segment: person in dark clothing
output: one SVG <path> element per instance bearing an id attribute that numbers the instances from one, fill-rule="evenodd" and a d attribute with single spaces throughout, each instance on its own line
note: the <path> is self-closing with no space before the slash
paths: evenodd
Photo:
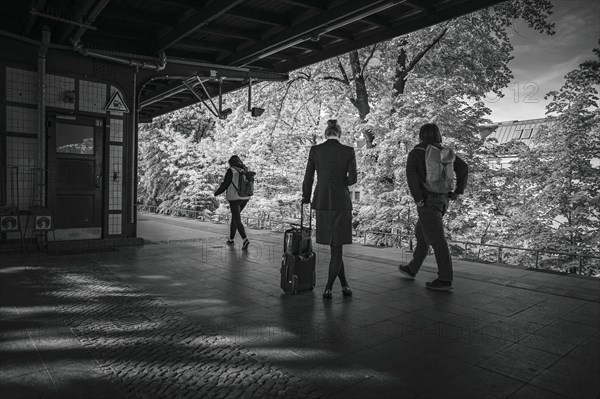
<path id="1" fill-rule="evenodd" d="M 407 264 L 400 264 L 399 269 L 400 273 L 407 278 L 414 279 L 429 251 L 429 244 L 433 248 L 438 268 L 438 278 L 426 283 L 426 287 L 435 290 L 448 290 L 452 289 L 453 274 L 452 263 L 448 245 L 444 234 L 443 217 L 448 208 L 449 199 L 455 200 L 463 193 L 467 183 L 468 175 L 468 165 L 459 157 L 449 150 L 448 151 L 454 158 L 453 166 L 456 177 L 456 188 L 452 191 L 439 193 L 428 190 L 426 167 L 426 148 L 430 145 L 442 150 L 442 138 L 438 126 L 431 122 L 422 126 L 419 133 L 420 143 L 411 150 L 408 156 L 406 167 L 406 176 L 410 192 L 417 206 L 418 220 L 415 227 L 415 232 L 417 243 L 412 260 Z"/>
<path id="2" fill-rule="evenodd" d="M 311 208 L 316 210 L 316 243 L 330 245 L 331 251 L 328 280 L 323 295 L 323 299 L 331 299 L 333 285 L 336 278 L 340 280 L 344 298 L 352 296 L 345 274 L 343 259 L 343 244 L 352 244 L 352 203 L 348 187 L 357 182 L 357 169 L 354 148 L 340 143 L 341 129 L 336 120 L 329 120 L 325 133 L 326 141 L 318 145 L 312 146 L 310 150 L 303 183 L 302 203 L 311 203 Z M 315 170 L 317 174 L 317 182 L 312 200 L 311 195 Z"/>
<path id="3" fill-rule="evenodd" d="M 245 250 L 249 247 L 250 242 L 246 235 L 245 229 L 242 223 L 241 213 L 247 204 L 250 197 L 244 197 L 240 196 L 237 190 L 236 185 L 239 180 L 239 174 L 243 171 L 245 166 L 241 160 L 237 155 L 233 155 L 228 162 L 230 167 L 228 169 L 219 188 L 215 191 L 214 195 L 217 196 L 226 191 L 226 199 L 230 205 L 231 216 L 230 233 L 227 245 L 233 245 L 235 236 L 237 231 L 243 239 L 242 249 Z"/>

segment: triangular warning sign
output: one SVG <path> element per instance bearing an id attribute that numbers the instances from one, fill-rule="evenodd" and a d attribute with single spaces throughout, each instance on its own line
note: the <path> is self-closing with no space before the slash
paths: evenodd
<path id="1" fill-rule="evenodd" d="M 105 110 L 110 111 L 115 111 L 128 113 L 129 111 L 120 93 L 121 92 L 115 91 L 105 108 Z"/>

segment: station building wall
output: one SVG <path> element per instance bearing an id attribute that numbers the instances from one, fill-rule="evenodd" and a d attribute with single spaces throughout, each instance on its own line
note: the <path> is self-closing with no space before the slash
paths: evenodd
<path id="1" fill-rule="evenodd" d="M 46 72 L 44 77 L 46 126 L 40 126 L 39 100 L 41 91 L 38 69 L 38 47 L 0 36 L 0 46 L 3 50 L 0 56 L 0 179 L 0 206 L 17 205 L 24 229 L 30 205 L 47 205 L 52 213 L 53 198 L 49 188 L 53 174 L 48 165 L 49 154 L 44 155 L 44 165 L 39 164 L 39 148 L 52 149 L 48 147 L 49 117 L 67 121 L 82 117 L 95 120 L 96 127 L 102 127 L 101 172 L 101 223 L 100 236 L 89 237 L 85 232 L 78 234 L 77 228 L 57 229 L 54 235 L 50 234 L 49 239 L 63 240 L 120 237 L 135 237 L 135 212 L 136 130 L 131 112 L 107 111 L 106 106 L 116 91 L 123 98 L 128 109 L 133 110 L 133 72 L 132 68 L 81 56 L 73 51 L 49 48 L 46 54 Z M 17 237 L 18 233 L 5 233 L 3 237 L 9 239 Z M 40 196 L 40 180 L 44 183 L 44 196 Z M 40 147 L 40 133 L 46 145 Z"/>

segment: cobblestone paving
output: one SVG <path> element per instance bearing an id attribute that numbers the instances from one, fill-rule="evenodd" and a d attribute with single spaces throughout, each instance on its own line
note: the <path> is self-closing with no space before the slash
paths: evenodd
<path id="1" fill-rule="evenodd" d="M 29 268 L 30 276 L 48 290 L 49 301 L 84 346 L 90 350 L 104 371 L 126 398 L 322 398 L 321 394 L 300 380 L 270 365 L 226 338 L 207 331 L 181 313 L 173 310 L 159 299 L 148 295 L 121 280 L 109 271 L 89 264 L 84 267 L 77 265 L 56 265 Z"/>

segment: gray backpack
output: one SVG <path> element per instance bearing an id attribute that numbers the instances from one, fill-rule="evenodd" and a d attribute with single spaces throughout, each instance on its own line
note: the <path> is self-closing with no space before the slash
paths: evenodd
<path id="1" fill-rule="evenodd" d="M 454 191 L 454 182 L 455 178 L 454 167 L 454 162 L 456 158 L 454 151 L 450 148 L 445 147 L 441 148 L 429 144 L 426 148 L 416 147 L 425 152 L 426 177 L 425 188 L 431 192 L 444 194 Z"/>

